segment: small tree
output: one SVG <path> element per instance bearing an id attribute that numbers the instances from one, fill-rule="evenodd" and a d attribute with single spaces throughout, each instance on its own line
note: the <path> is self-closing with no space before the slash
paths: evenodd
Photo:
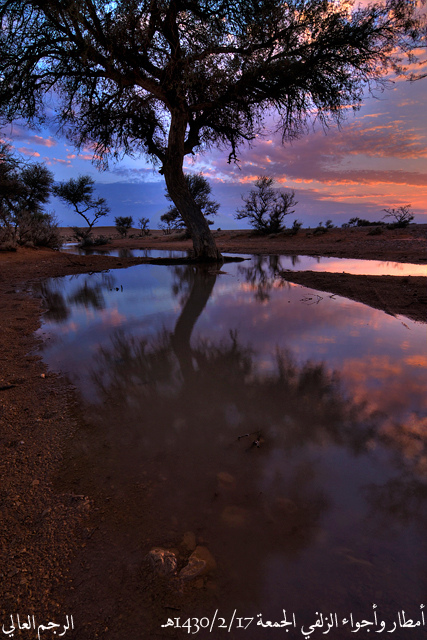
<path id="1" fill-rule="evenodd" d="M 209 197 L 211 193 L 212 189 L 208 181 L 200 172 L 196 174 L 185 174 L 185 181 L 189 191 L 196 204 L 204 216 L 208 225 L 213 225 L 214 221 L 209 218 L 216 215 L 220 205 Z M 161 221 L 170 229 L 185 229 L 186 225 L 178 209 L 175 205 L 171 205 L 166 213 L 161 216 Z M 165 197 L 170 201 L 174 201 L 166 189 Z"/>
<path id="2" fill-rule="evenodd" d="M 138 227 L 140 228 L 141 232 L 141 236 L 147 236 L 151 233 L 148 227 L 149 223 L 149 218 L 145 217 L 141 217 L 138 221 Z"/>
<path id="3" fill-rule="evenodd" d="M 118 216 L 120 217 L 115 217 L 115 225 L 116 229 L 118 232 L 122 237 L 126 237 L 128 232 L 132 226 L 133 224 L 133 218 L 130 216 Z"/>
<path id="4" fill-rule="evenodd" d="M 403 228 L 407 227 L 414 218 L 414 216 L 409 210 L 411 206 L 409 203 L 408 205 L 397 207 L 399 208 L 387 208 L 382 210 L 386 212 L 386 214 L 383 218 L 389 217 L 394 218 L 395 222 L 391 225 L 396 228 Z"/>
<path id="5" fill-rule="evenodd" d="M 266 176 L 260 176 L 255 183 L 255 189 L 252 189 L 247 197 L 242 196 L 245 206 L 241 209 L 237 210 L 235 217 L 239 220 L 248 218 L 251 226 L 260 233 L 267 234 L 280 232 L 285 228 L 284 221 L 285 216 L 295 212 L 293 208 L 297 203 L 294 192 L 284 192 L 273 188 L 274 179 Z"/>
<path id="6" fill-rule="evenodd" d="M 88 175 L 81 175 L 76 179 L 72 179 L 55 184 L 53 188 L 53 194 L 58 197 L 69 206 L 74 208 L 75 212 L 84 219 L 88 226 L 86 230 L 82 230 L 77 227 L 73 228 L 77 239 L 84 242 L 89 237 L 93 227 L 100 218 L 106 216 L 110 210 L 104 198 L 94 198 L 94 180 Z"/>
<path id="7" fill-rule="evenodd" d="M 57 248 L 61 246 L 61 241 L 56 220 L 53 214 L 45 212 L 44 205 L 48 202 L 51 192 L 53 181 L 53 174 L 41 163 L 25 164 L 17 159 L 12 153 L 10 146 L 3 143 L 0 147 L 0 217 L 1 241 L 10 243 L 31 244 L 38 246 L 48 246 L 52 248 Z"/>

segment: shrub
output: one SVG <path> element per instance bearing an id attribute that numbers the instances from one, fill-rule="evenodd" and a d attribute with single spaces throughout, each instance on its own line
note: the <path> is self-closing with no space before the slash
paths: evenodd
<path id="1" fill-rule="evenodd" d="M 314 235 L 322 235 L 328 232 L 328 231 L 330 227 L 324 226 L 323 227 L 323 222 L 321 221 L 318 226 L 314 229 L 313 234 Z"/>
<path id="2" fill-rule="evenodd" d="M 383 233 L 384 229 L 384 225 L 382 226 L 376 226 L 368 231 L 368 235 L 379 235 Z"/>
<path id="3" fill-rule="evenodd" d="M 350 219 L 348 224 L 346 225 L 348 226 L 355 227 L 376 226 L 380 225 L 384 225 L 385 223 L 381 221 L 370 221 L 365 219 L 361 219 L 357 217 L 355 217 Z M 345 228 L 343 224 L 342 226 L 344 228 Z"/>
<path id="4" fill-rule="evenodd" d="M 93 238 L 91 236 L 87 236 L 80 242 L 79 247 L 82 248 L 87 248 L 105 245 L 110 243 L 111 242 L 110 238 L 109 238 L 105 236 L 101 235 Z"/>
<path id="5" fill-rule="evenodd" d="M 295 220 L 294 221 L 292 227 L 289 229 L 285 229 L 283 232 L 284 235 L 289 236 L 293 236 L 297 235 L 297 234 L 301 228 L 303 223 L 301 221 Z"/>

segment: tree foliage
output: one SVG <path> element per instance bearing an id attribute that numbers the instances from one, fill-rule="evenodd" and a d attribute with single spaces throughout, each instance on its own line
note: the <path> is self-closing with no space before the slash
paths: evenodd
<path id="1" fill-rule="evenodd" d="M 248 196 L 242 198 L 245 204 L 243 208 L 238 210 L 235 217 L 239 220 L 244 219 L 248 219 L 250 224 L 257 232 L 265 234 L 276 233 L 281 231 L 285 228 L 284 221 L 285 216 L 295 212 L 293 208 L 297 203 L 294 192 L 283 192 L 273 187 L 274 181 L 272 177 L 262 176 L 255 181 L 255 188 L 251 190 Z"/>
<path id="2" fill-rule="evenodd" d="M 122 237 L 126 237 L 128 232 L 131 228 L 133 224 L 133 218 L 130 216 L 119 216 L 115 218 L 115 226 L 117 231 Z"/>
<path id="3" fill-rule="evenodd" d="M 7 144 L 3 143 L 0 146 L 0 241 L 10 243 L 29 244 L 58 248 L 61 243 L 56 221 L 53 215 L 45 211 L 44 206 L 50 198 L 53 181 L 53 175 L 44 165 L 39 163 L 27 164 L 20 161 L 15 157 Z"/>
<path id="4" fill-rule="evenodd" d="M 185 174 L 185 179 L 188 189 L 196 204 L 206 219 L 208 224 L 211 225 L 215 222 L 210 218 L 218 214 L 217 213 L 220 205 L 209 197 L 212 191 L 212 189 L 207 179 L 200 173 L 195 174 Z M 161 216 L 161 220 L 168 228 L 175 229 L 182 229 L 187 227 L 178 209 L 175 205 L 171 205 L 166 213 Z M 174 201 L 166 189 L 165 197 L 170 201 Z"/>
<path id="5" fill-rule="evenodd" d="M 88 175 L 81 175 L 76 179 L 72 178 L 67 181 L 59 182 L 53 186 L 53 194 L 59 198 L 66 204 L 74 209 L 77 214 L 83 218 L 88 226 L 88 229 L 84 230 L 74 228 L 76 234 L 82 241 L 86 240 L 89 236 L 93 227 L 100 218 L 106 216 L 110 210 L 104 198 L 94 198 L 94 189 L 95 181 Z"/>
<path id="6" fill-rule="evenodd" d="M 422 32 L 413 0 L 387 0 L 353 8 L 350 2 L 331 0 L 250 1 L 172 0 L 0 0 L 0 114 L 7 122 L 19 117 L 30 123 L 46 119 L 46 105 L 56 103 L 55 115 L 74 144 L 92 143 L 99 162 L 124 153 L 145 153 L 161 164 L 168 191 L 192 235 L 196 254 L 212 259 L 219 256 L 208 226 L 190 195 L 182 171 L 184 156 L 214 145 L 229 149 L 229 160 L 237 158 L 239 146 L 262 132 L 263 122 L 270 110 L 277 111 L 283 140 L 302 135 L 314 115 L 324 123 L 341 118 L 345 107 L 358 108 L 366 85 L 381 86 L 386 73 L 402 71 L 401 53 L 408 53 L 421 42 Z"/>

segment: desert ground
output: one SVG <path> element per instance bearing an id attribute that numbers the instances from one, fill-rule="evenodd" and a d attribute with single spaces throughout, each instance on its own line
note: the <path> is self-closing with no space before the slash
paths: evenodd
<path id="1" fill-rule="evenodd" d="M 0 471 L 2 479 L 0 493 L 2 562 L 1 567 L 1 610 L 3 622 L 12 613 L 34 614 L 46 620 L 61 612 L 67 613 L 69 568 L 75 553 L 90 544 L 93 524 L 88 517 L 91 506 L 90 497 L 77 494 L 70 487 L 56 486 L 55 477 L 66 446 L 82 417 L 75 391 L 65 379 L 48 371 L 37 352 L 38 340 L 33 334 L 40 325 L 44 301 L 31 294 L 31 285 L 45 278 L 126 267 L 151 260 L 134 258 L 117 258 L 106 255 L 79 256 L 46 249 L 19 248 L 16 252 L 0 252 L 0 322 L 2 339 L 0 345 Z M 427 225 L 411 225 L 406 229 L 388 230 L 379 235 L 370 235 L 370 228 L 332 229 L 320 237 L 305 229 L 292 238 L 281 234 L 264 238 L 247 231 L 216 231 L 214 235 L 221 252 L 244 254 L 302 254 L 418 263 L 427 265 Z M 391 314 L 400 314 L 420 322 L 427 322 L 427 277 L 363 276 L 306 272 L 282 274 L 285 278 L 308 287 L 357 300 Z M 136 229 L 125 239 L 120 239 L 112 227 L 96 229 L 97 233 L 112 237 L 106 248 L 191 249 L 191 243 L 178 233 L 167 235 L 156 231 L 143 238 Z M 72 231 L 64 227 L 62 233 L 65 240 L 72 240 Z"/>

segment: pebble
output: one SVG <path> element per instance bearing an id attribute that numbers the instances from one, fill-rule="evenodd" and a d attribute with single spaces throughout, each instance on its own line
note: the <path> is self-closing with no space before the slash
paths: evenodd
<path id="1" fill-rule="evenodd" d="M 155 572 L 159 575 L 165 576 L 171 574 L 175 572 L 177 567 L 177 560 L 176 555 L 172 552 L 166 549 L 160 548 L 152 548 L 146 557 Z"/>

